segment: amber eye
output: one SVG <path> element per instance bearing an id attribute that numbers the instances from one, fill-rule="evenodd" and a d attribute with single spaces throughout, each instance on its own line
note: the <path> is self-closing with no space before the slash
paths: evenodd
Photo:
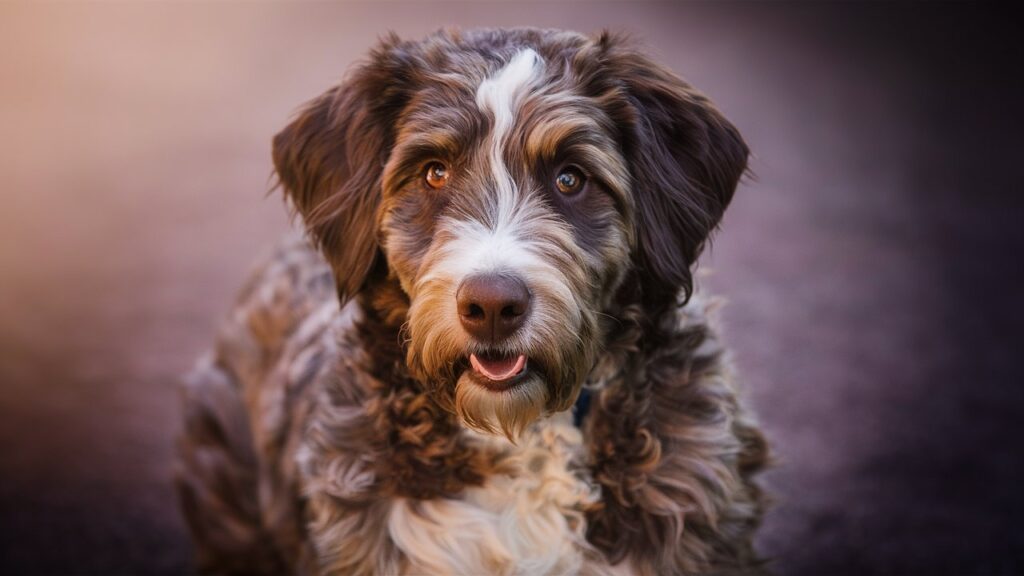
<path id="1" fill-rule="evenodd" d="M 558 174 L 555 180 L 556 187 L 561 194 L 571 195 L 577 193 L 582 189 L 585 182 L 585 177 L 579 169 L 574 167 L 567 167 Z"/>
<path id="2" fill-rule="evenodd" d="M 449 177 L 449 172 L 446 166 L 439 162 L 432 162 L 427 166 L 425 174 L 425 181 L 431 188 L 438 189 L 442 188 L 447 184 Z"/>

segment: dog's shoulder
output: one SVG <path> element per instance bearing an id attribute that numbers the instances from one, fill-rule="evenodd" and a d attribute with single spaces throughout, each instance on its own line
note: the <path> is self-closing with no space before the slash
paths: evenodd
<path id="1" fill-rule="evenodd" d="M 213 355 L 217 364 L 232 373 L 242 388 L 249 392 L 263 384 L 272 370 L 281 364 L 282 356 L 293 349 L 295 337 L 303 332 L 310 332 L 310 318 L 321 317 L 320 326 L 328 316 L 338 316 L 338 304 L 333 292 L 334 284 L 330 271 L 323 259 L 304 238 L 296 235 L 287 237 L 273 248 L 270 254 L 259 263 L 238 294 L 227 316 L 219 327 Z"/>
<path id="2" fill-rule="evenodd" d="M 212 567 L 235 561 L 241 572 L 277 573 L 300 562 L 303 521 L 294 496 L 298 477 L 293 458 L 296 440 L 310 406 L 310 392 L 327 364 L 333 349 L 332 327 L 345 320 L 335 295 L 333 277 L 323 259 L 302 237 L 290 237 L 278 244 L 253 272 L 219 327 L 215 344 L 186 377 L 183 392 L 186 427 L 180 439 L 177 483 L 190 524 L 201 538 L 200 565 Z M 260 462 L 272 473 L 260 474 Z"/>
<path id="3" fill-rule="evenodd" d="M 329 305 L 338 308 L 334 293 L 334 281 L 329 268 L 321 255 L 302 237 L 288 236 L 275 247 L 271 255 L 258 267 L 240 292 L 229 319 L 228 326 L 239 324 L 248 330 L 261 348 L 268 351 L 280 349 L 294 332 L 316 309 Z"/>

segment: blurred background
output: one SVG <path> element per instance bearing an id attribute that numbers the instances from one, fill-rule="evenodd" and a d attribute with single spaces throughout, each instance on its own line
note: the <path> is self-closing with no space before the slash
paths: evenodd
<path id="1" fill-rule="evenodd" d="M 753 177 L 742 185 L 705 262 L 703 285 L 727 299 L 723 323 L 751 403 L 776 447 L 779 465 L 763 479 L 777 499 L 757 543 L 779 574 L 1024 574 L 1024 471 L 1020 280 L 1022 237 L 1022 61 L 1017 21 L 1006 11 L 979 4 L 567 3 L 420 3 L 2 3 L 0 9 L 0 572 L 6 574 L 173 574 L 189 572 L 191 548 L 170 485 L 174 435 L 179 427 L 178 378 L 207 346 L 248 269 L 290 226 L 280 196 L 269 196 L 271 138 L 300 103 L 324 91 L 388 29 L 413 39 L 442 26 L 533 26 L 633 31 L 662 60 L 712 97 L 745 135 L 754 152 Z"/>

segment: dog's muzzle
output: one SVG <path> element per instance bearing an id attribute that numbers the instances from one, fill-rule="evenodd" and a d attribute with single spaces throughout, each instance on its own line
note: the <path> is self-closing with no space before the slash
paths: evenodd
<path id="1" fill-rule="evenodd" d="M 456 293 L 457 308 L 461 325 L 479 344 L 495 349 L 521 329 L 529 315 L 531 296 L 526 284 L 516 276 L 507 274 L 483 274 L 470 277 L 463 281 Z M 490 388 L 501 389 L 511 384 L 514 379 L 525 371 L 527 358 L 524 354 L 494 352 L 469 355 L 471 368 Z"/>

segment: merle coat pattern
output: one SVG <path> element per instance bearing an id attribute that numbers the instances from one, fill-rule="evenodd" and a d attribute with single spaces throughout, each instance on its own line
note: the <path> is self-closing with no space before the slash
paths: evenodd
<path id="1" fill-rule="evenodd" d="M 710 300 L 693 294 L 692 268 L 712 230 L 717 226 L 746 167 L 747 147 L 737 131 L 706 98 L 620 37 L 528 29 L 438 32 L 416 43 L 388 37 L 336 87 L 306 105 L 274 141 L 274 162 L 281 184 L 314 243 L 295 238 L 284 243 L 245 287 L 211 351 L 185 386 L 186 426 L 180 444 L 178 488 L 203 570 L 228 573 L 383 574 L 484 573 L 747 574 L 763 570 L 750 544 L 766 503 L 752 477 L 768 462 L 766 441 L 738 401 L 726 353 L 709 321 Z M 459 290 L 471 277 L 494 273 L 519 275 L 532 300 L 522 327 L 506 339 L 483 342 L 460 328 Z M 487 355 L 525 359 L 513 381 L 488 389 Z M 584 386 L 595 398 L 579 429 L 568 415 Z M 439 166 L 442 186 L 424 185 L 423 173 Z"/>

